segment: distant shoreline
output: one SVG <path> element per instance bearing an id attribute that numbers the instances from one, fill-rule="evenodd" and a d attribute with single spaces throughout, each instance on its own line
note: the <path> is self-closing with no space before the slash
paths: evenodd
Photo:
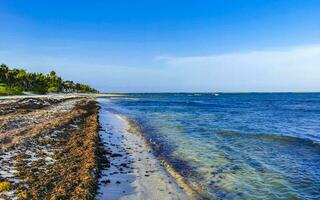
<path id="1" fill-rule="evenodd" d="M 124 95 L 112 93 L 55 93 L 39 95 L 40 94 L 32 94 L 28 93 L 30 94 L 20 95 L 15 95 L 1 96 L 0 94 L 0 99 L 9 99 L 28 98 L 50 98 L 50 97 L 54 98 L 73 97 L 90 97 L 94 98 L 99 97 L 111 97 L 124 96 Z"/>

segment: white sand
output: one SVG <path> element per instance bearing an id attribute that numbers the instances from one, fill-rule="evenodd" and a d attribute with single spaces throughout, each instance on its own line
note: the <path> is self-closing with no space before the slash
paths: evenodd
<path id="1" fill-rule="evenodd" d="M 112 200 L 119 199 L 142 200 L 157 200 L 186 199 L 190 199 L 176 183 L 174 179 L 166 173 L 159 162 L 151 152 L 149 148 L 145 143 L 141 135 L 135 134 L 128 131 L 129 126 L 126 119 L 116 114 L 109 112 L 102 107 L 100 114 L 100 121 L 101 125 L 104 130 L 100 132 L 101 136 L 106 143 L 105 146 L 111 148 L 112 153 L 119 153 L 124 156 L 118 157 L 110 157 L 110 160 L 113 165 L 109 169 L 104 171 L 100 182 L 104 180 L 109 180 L 112 182 L 105 184 L 101 184 L 99 191 L 100 193 L 97 198 L 99 200 Z M 130 165 L 122 167 L 123 163 Z"/>

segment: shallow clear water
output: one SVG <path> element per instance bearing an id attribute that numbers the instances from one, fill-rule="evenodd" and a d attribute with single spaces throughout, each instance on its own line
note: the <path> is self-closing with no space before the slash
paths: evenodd
<path id="1" fill-rule="evenodd" d="M 110 97 L 107 107 L 113 111 L 122 113 L 135 121 L 143 128 L 145 136 L 154 144 L 154 148 L 159 156 L 166 158 L 168 162 L 192 183 L 202 186 L 204 193 L 217 199 L 320 199 L 320 94 L 293 94 L 289 93 L 275 94 L 180 94 L 128 94 L 122 97 Z"/>

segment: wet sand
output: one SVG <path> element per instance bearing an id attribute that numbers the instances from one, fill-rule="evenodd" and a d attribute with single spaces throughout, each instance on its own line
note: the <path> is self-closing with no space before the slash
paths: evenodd
<path id="1" fill-rule="evenodd" d="M 103 107 L 100 111 L 100 123 L 102 127 L 100 134 L 105 146 L 110 153 L 109 156 L 111 167 L 103 171 L 103 175 L 99 182 L 100 182 L 100 187 L 97 199 L 100 200 L 108 199 L 109 200 L 124 199 L 141 200 L 145 199 L 152 200 L 164 199 L 168 200 L 173 199 L 179 199 L 183 200 L 187 199 L 191 199 L 185 192 L 165 170 L 160 164 L 159 160 L 157 160 L 144 140 L 141 135 L 130 132 L 130 126 L 127 120 L 123 117 L 106 110 Z"/>

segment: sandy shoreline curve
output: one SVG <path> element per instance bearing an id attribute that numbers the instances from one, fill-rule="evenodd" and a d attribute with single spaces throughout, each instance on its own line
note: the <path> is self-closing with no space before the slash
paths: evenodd
<path id="1" fill-rule="evenodd" d="M 183 200 L 192 199 L 187 193 L 186 195 L 184 188 L 178 185 L 173 177 L 169 175 L 161 165 L 159 160 L 151 153 L 151 148 L 146 144 L 142 135 L 136 134 L 130 130 L 130 125 L 125 117 L 107 110 L 102 106 L 100 113 L 100 123 L 102 127 L 100 135 L 107 149 L 112 152 L 110 159 L 111 167 L 103 171 L 100 181 L 100 187 L 98 196 L 98 200 L 108 199 L 112 200 L 119 199 L 129 199 L 136 200 L 149 199 L 153 200 L 162 199 L 179 199 Z"/>
<path id="2" fill-rule="evenodd" d="M 111 200 L 115 199 L 150 200 L 166 199 L 179 200 L 196 199 L 192 189 L 178 177 L 152 153 L 152 149 L 141 134 L 136 134 L 130 121 L 123 116 L 108 111 L 98 102 L 105 97 L 118 97 L 120 94 L 71 94 L 29 95 L 0 97 L 1 114 L 0 119 L 0 139 L 2 138 L 0 147 L 0 184 L 9 184 L 0 194 L 0 199 L 14 199 L 36 197 L 44 199 L 49 199 L 56 195 L 68 199 L 76 197 L 83 197 L 83 199 Z M 60 184 L 50 189 L 46 189 L 49 180 L 55 181 Z M 75 194 L 67 193 L 77 188 L 80 191 Z M 36 184 L 32 180 L 43 179 L 48 181 L 42 181 Z M 87 140 L 91 147 L 81 145 Z M 79 153 L 83 151 L 88 151 L 87 156 Z M 63 189 L 59 187 L 64 184 L 69 185 Z M 68 184 L 73 176 L 72 185 Z M 42 173 L 49 173 L 43 178 Z M 39 171 L 39 173 L 33 174 L 33 171 Z M 49 191 L 43 194 L 42 190 Z M 74 171 L 68 175 L 69 170 Z M 64 175 L 60 177 L 59 172 Z M 83 180 L 78 178 L 84 176 Z M 81 161 L 77 157 L 81 156 Z"/>

